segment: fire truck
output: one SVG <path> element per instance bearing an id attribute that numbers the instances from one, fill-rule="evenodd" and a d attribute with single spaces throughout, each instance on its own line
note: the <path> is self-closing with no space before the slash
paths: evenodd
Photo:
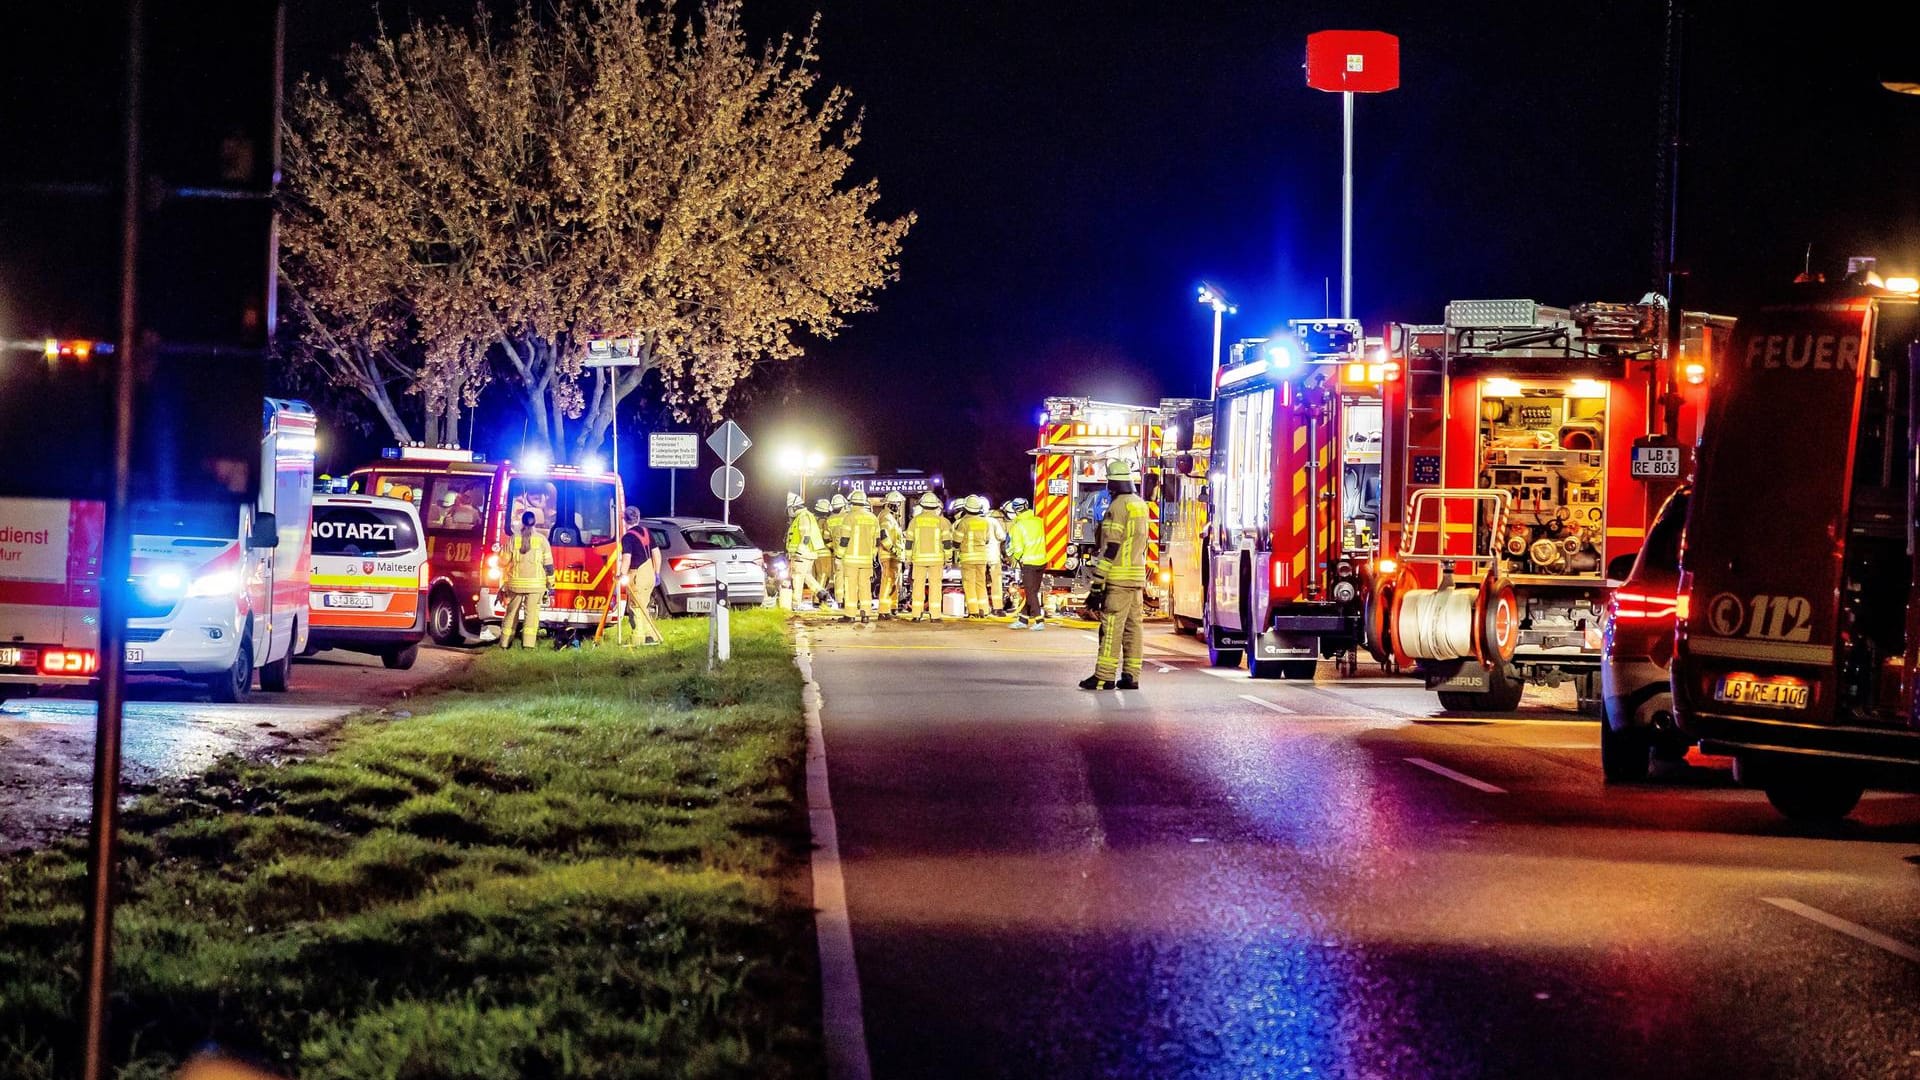
<path id="1" fill-rule="evenodd" d="M 1212 513 L 1205 532 L 1203 621 L 1211 664 L 1235 667 L 1244 654 L 1252 677 L 1311 679 L 1320 657 L 1346 657 L 1358 644 L 1363 569 L 1372 552 L 1371 537 L 1377 529 L 1381 360 L 1367 360 L 1360 324 L 1349 319 L 1292 320 L 1287 335 L 1237 342 L 1218 377 L 1213 413 L 1210 490 Z"/>
<path id="2" fill-rule="evenodd" d="M 1109 502 L 1106 469 L 1111 460 L 1129 461 L 1142 477 L 1142 494 L 1151 509 L 1147 601 L 1150 612 L 1160 605 L 1158 470 L 1150 467 L 1161 458 L 1162 430 L 1160 413 L 1155 407 L 1100 402 L 1082 397 L 1048 397 L 1040 416 L 1038 445 L 1033 451 L 1034 507 L 1043 524 L 1049 577 L 1066 580 L 1066 592 L 1083 596 L 1090 583 L 1099 522 Z"/>
<path id="3" fill-rule="evenodd" d="M 1163 453 L 1154 470 L 1158 478 L 1158 508 L 1163 546 L 1160 580 L 1166 596 L 1165 605 L 1177 633 L 1194 636 L 1204 623 L 1205 589 L 1203 568 L 1208 520 L 1208 483 L 1213 424 L 1213 402 L 1209 399 L 1163 399 L 1159 408 L 1163 434 Z"/>
<path id="4" fill-rule="evenodd" d="M 619 560 L 624 502 L 622 486 L 616 474 L 568 466 L 506 461 L 491 463 L 469 450 L 422 446 L 389 448 L 381 462 L 352 472 L 351 491 L 413 501 L 424 521 L 429 550 L 428 633 L 438 644 L 459 644 L 504 618 L 502 551 L 523 511 L 534 511 L 537 525 L 546 532 L 554 554 L 556 587 L 541 609 L 542 626 L 592 630 L 599 624 L 611 598 Z"/>
<path id="5" fill-rule="evenodd" d="M 1791 818 L 1837 819 L 1851 812 L 1866 785 L 1912 788 L 1920 781 L 1920 718 L 1914 673 L 1920 662 L 1920 583 L 1914 561 L 1920 482 L 1913 435 L 1920 361 L 1920 301 L 1863 284 L 1802 286 L 1795 295 L 1742 319 L 1729 356 L 1716 366 L 1682 555 L 1672 682 L 1677 720 L 1707 751 L 1734 755 L 1741 780 L 1764 788 L 1773 806 Z"/>
<path id="6" fill-rule="evenodd" d="M 1633 304 L 1589 303 L 1564 310 L 1525 300 L 1455 300 L 1439 325 L 1391 325 L 1385 343 L 1383 452 L 1385 522 L 1367 599 L 1364 633 L 1370 653 L 1383 662 L 1418 674 L 1448 710 L 1512 709 L 1527 682 L 1553 686 L 1572 680 L 1583 709 L 1600 710 L 1601 624 L 1611 578 L 1622 578 L 1642 543 L 1649 514 L 1684 475 L 1682 435 L 1699 423 L 1701 360 L 1729 333 L 1730 318 L 1690 313 L 1684 318 L 1682 355 L 1665 357 L 1666 310 L 1657 296 Z M 1686 378 L 1672 378 L 1673 365 L 1685 365 Z M 1650 435 L 1657 416 L 1665 434 Z"/>

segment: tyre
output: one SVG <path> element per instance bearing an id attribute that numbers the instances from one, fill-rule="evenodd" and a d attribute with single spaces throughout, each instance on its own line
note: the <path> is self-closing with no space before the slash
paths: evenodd
<path id="1" fill-rule="evenodd" d="M 382 654 L 381 658 L 384 666 L 389 669 L 398 670 L 409 670 L 415 665 L 419 652 L 419 643 L 414 643 L 399 649 L 389 650 Z"/>
<path id="2" fill-rule="evenodd" d="M 1304 661 L 1286 661 L 1281 663 L 1282 677 L 1286 680 L 1312 682 L 1317 674 L 1318 661 L 1314 660 Z"/>
<path id="3" fill-rule="evenodd" d="M 1603 774 L 1606 781 L 1612 783 L 1645 781 L 1649 776 L 1652 745 L 1651 731 L 1629 725 L 1617 731 L 1607 717 L 1600 719 L 1600 743 Z"/>
<path id="4" fill-rule="evenodd" d="M 1502 712 L 1517 709 L 1524 690 L 1524 683 L 1504 670 L 1493 672 L 1491 689 L 1483 692 L 1467 691 L 1438 691 L 1438 698 L 1444 710 L 1451 712 Z"/>
<path id="5" fill-rule="evenodd" d="M 660 623 L 671 617 L 672 612 L 668 607 L 663 591 L 657 588 L 649 597 L 646 606 L 647 613 L 656 624 Z"/>
<path id="6" fill-rule="evenodd" d="M 259 677 L 260 690 L 282 694 L 289 689 L 292 658 L 290 653 L 261 666 Z"/>
<path id="7" fill-rule="evenodd" d="M 459 646 L 465 643 L 463 620 L 458 601 L 450 590 L 443 588 L 435 592 L 430 600 L 428 620 L 430 637 L 437 644 L 444 646 Z"/>
<path id="8" fill-rule="evenodd" d="M 1821 768 L 1776 765 L 1768 769 L 1763 787 L 1768 800 L 1780 814 L 1793 821 L 1817 824 L 1838 822 L 1848 816 L 1863 796 L 1864 786 L 1843 772 Z"/>
<path id="9" fill-rule="evenodd" d="M 1248 668 L 1250 677 L 1256 679 L 1277 679 L 1284 678 L 1291 663 L 1287 661 L 1273 660 L 1262 660 L 1249 651 L 1247 655 Z"/>
<path id="10" fill-rule="evenodd" d="M 251 691 L 253 675 L 253 657 L 250 633 L 244 632 L 233 664 L 227 671 L 213 676 L 208 681 L 209 695 L 212 701 L 220 703 L 237 703 L 246 701 Z"/>
<path id="11" fill-rule="evenodd" d="M 1196 636 L 1199 630 L 1199 622 L 1189 618 L 1175 615 L 1173 631 L 1178 635 L 1185 636 Z"/>

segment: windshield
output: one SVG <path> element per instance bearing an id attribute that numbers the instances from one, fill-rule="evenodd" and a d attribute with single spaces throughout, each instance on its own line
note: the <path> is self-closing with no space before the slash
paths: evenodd
<path id="1" fill-rule="evenodd" d="M 610 482 L 579 479 L 515 477 L 509 485 L 509 530 L 517 530 L 524 512 L 534 513 L 536 527 L 547 533 L 549 541 L 558 546 L 603 545 L 614 540 L 616 513 L 614 485 Z"/>
<path id="2" fill-rule="evenodd" d="M 313 554 L 354 556 L 367 555 L 394 555 L 418 549 L 418 538 L 409 514 L 391 508 L 342 505 L 316 505 L 313 510 Z"/>
<path id="3" fill-rule="evenodd" d="M 215 503 L 136 501 L 131 504 L 133 536 L 191 537 L 229 540 L 239 538 L 239 514 L 234 506 Z"/>
<path id="4" fill-rule="evenodd" d="M 739 528 L 728 526 L 699 526 L 682 529 L 690 549 L 700 551 L 753 549 L 754 545 Z"/>

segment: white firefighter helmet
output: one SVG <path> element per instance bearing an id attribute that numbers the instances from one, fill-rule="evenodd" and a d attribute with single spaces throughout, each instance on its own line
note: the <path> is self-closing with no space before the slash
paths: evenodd
<path id="1" fill-rule="evenodd" d="M 985 496 L 976 494 L 968 497 L 966 501 L 966 509 L 971 513 L 977 515 L 983 515 L 987 513 L 988 507 L 988 502 Z"/>
<path id="2" fill-rule="evenodd" d="M 922 494 L 918 502 L 919 507 L 922 509 L 937 511 L 941 509 L 941 502 L 933 492 L 929 491 Z"/>
<path id="3" fill-rule="evenodd" d="M 796 493 L 790 492 L 786 496 L 786 508 L 789 513 L 796 513 L 804 507 L 804 502 L 800 495 Z"/>
<path id="4" fill-rule="evenodd" d="M 830 505 L 832 510 L 836 512 L 842 511 L 846 509 L 848 505 L 848 500 L 845 495 L 836 493 L 831 499 Z"/>

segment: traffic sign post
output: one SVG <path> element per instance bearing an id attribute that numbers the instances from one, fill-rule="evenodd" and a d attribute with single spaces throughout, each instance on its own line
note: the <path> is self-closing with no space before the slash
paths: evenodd
<path id="1" fill-rule="evenodd" d="M 677 470 L 698 468 L 698 436 L 692 433 L 652 432 L 649 436 L 649 468 L 668 470 L 670 479 L 669 516 L 677 516 Z"/>
<path id="2" fill-rule="evenodd" d="M 706 444 L 722 459 L 723 465 L 711 474 L 710 488 L 723 504 L 723 521 L 730 523 L 731 502 L 744 492 L 745 477 L 734 464 L 753 444 L 741 427 L 729 419 L 709 436 Z M 716 574 L 716 596 L 710 628 L 709 649 L 709 671 L 730 658 L 730 608 L 725 575 Z"/>

